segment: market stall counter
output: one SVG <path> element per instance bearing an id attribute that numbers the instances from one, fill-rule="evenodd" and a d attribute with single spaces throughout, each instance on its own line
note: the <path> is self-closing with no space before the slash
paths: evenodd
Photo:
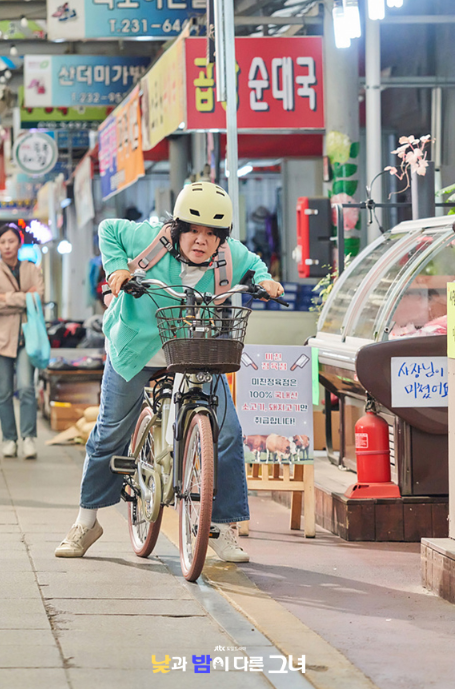
<path id="1" fill-rule="evenodd" d="M 38 397 L 39 407 L 44 417 L 49 420 L 52 430 L 61 431 L 70 427 L 80 418 L 84 415 L 84 411 L 89 407 L 99 405 L 101 382 L 103 371 L 104 350 L 92 349 L 61 348 L 51 350 L 51 360 L 48 368 L 40 372 L 39 391 Z"/>
<path id="2" fill-rule="evenodd" d="M 419 406 L 418 394 L 409 406 L 392 406 L 391 360 L 403 357 L 445 358 L 447 349 L 447 283 L 455 279 L 455 236 L 453 219 L 448 216 L 402 223 L 380 237 L 356 257 L 337 281 L 320 315 L 316 337 L 310 339 L 309 344 L 318 349 L 319 377 L 325 388 L 340 398 L 340 444 L 339 467 L 356 471 L 354 423 L 363 415 L 367 392 L 377 400 L 380 415 L 388 422 L 392 480 L 399 486 L 403 498 L 395 500 L 350 500 L 333 492 L 331 499 L 320 500 L 320 511 L 338 515 L 331 520 L 331 530 L 353 540 L 365 540 L 365 532 L 369 534 L 368 540 L 419 540 L 423 536 L 447 536 L 447 496 L 448 492 L 447 405 L 439 399 L 434 406 Z M 440 386 L 439 396 L 447 397 L 447 389 Z M 320 519 L 327 525 L 327 514 L 319 514 Z M 424 386 L 420 385 L 422 398 L 425 392 Z"/>

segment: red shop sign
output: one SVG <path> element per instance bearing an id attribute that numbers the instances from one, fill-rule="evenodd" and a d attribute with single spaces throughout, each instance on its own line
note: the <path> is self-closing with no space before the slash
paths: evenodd
<path id="1" fill-rule="evenodd" d="M 238 129 L 324 129 L 322 37 L 267 37 L 251 38 L 236 38 L 237 85 L 238 103 Z M 206 63 L 206 40 L 202 38 L 193 38 L 185 40 L 187 108 L 186 129 L 226 129 L 226 116 L 224 106 L 216 100 L 216 82 L 215 65 Z"/>

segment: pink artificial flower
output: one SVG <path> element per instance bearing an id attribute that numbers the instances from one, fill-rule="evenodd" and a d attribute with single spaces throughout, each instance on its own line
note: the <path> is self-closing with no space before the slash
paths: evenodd
<path id="1" fill-rule="evenodd" d="M 399 158 L 404 158 L 405 154 L 405 151 L 408 149 L 409 145 L 410 144 L 406 144 L 399 147 L 391 152 L 393 154 L 397 154 Z"/>
<path id="2" fill-rule="evenodd" d="M 415 138 L 412 134 L 408 137 L 404 136 L 400 137 L 399 142 L 401 144 L 406 144 L 410 145 L 417 140 Z"/>
<path id="3" fill-rule="evenodd" d="M 418 162 L 418 165 L 416 169 L 416 173 L 421 176 L 425 176 L 426 172 L 426 168 L 428 167 L 428 162 L 425 158 L 421 158 Z"/>
<path id="4" fill-rule="evenodd" d="M 421 150 L 417 148 L 417 149 L 411 151 L 407 153 L 405 158 L 405 162 L 410 165 L 411 173 L 416 172 L 419 166 L 419 162 L 423 155 Z"/>
<path id="5" fill-rule="evenodd" d="M 396 167 L 392 166 L 388 166 L 384 168 L 384 171 L 389 171 L 391 175 L 397 175 L 398 172 Z"/>

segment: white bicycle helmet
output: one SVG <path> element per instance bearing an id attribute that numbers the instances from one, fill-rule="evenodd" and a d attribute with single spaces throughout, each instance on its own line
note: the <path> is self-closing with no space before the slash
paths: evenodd
<path id="1" fill-rule="evenodd" d="M 230 198 L 223 188 L 218 185 L 208 182 L 196 182 L 184 187 L 178 196 L 175 203 L 173 216 L 175 220 L 180 220 L 192 224 L 221 229 L 230 230 L 232 226 L 233 214 L 232 202 Z"/>

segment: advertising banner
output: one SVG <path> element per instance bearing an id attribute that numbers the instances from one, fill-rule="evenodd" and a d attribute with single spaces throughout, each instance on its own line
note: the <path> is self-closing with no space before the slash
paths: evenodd
<path id="1" fill-rule="evenodd" d="M 78 228 L 82 228 L 85 224 L 95 217 L 95 213 L 92 190 L 92 165 L 90 156 L 86 154 L 75 170 L 74 189 L 74 194 L 77 224 Z"/>
<path id="2" fill-rule="evenodd" d="M 434 356 L 422 356 L 418 357 L 391 357 L 391 379 L 392 407 L 396 408 L 405 407 L 443 407 L 448 406 L 448 366 L 446 357 Z"/>
<path id="3" fill-rule="evenodd" d="M 312 463 L 314 447 L 313 431 L 311 347 L 268 345 L 245 345 L 242 356 L 242 367 L 237 374 L 236 385 L 236 401 L 239 418 L 243 433 L 245 461 L 249 463 L 276 463 L 299 464 Z"/>
<path id="4" fill-rule="evenodd" d="M 246 37 L 235 39 L 237 70 L 238 128 L 242 130 L 280 129 L 289 130 L 322 130 L 324 126 L 322 37 Z M 190 38 L 185 40 L 187 110 L 186 129 L 226 129 L 226 114 L 223 105 L 216 100 L 215 65 L 206 63 L 206 39 Z"/>
<path id="5" fill-rule="evenodd" d="M 137 83 L 145 71 L 150 61 L 149 57 L 119 57 L 72 55 L 26 55 L 24 64 L 25 108 L 41 107 L 100 106 L 111 106 L 120 103 L 132 86 Z"/>
<path id="6" fill-rule="evenodd" d="M 131 185 L 139 178 L 145 174 L 142 150 L 141 120 L 139 98 L 139 86 L 137 86 L 121 106 L 114 111 L 101 126 L 99 130 L 99 156 L 102 197 L 106 199 Z"/>
<path id="7" fill-rule="evenodd" d="M 48 36 L 50 40 L 63 39 L 74 40 L 88 38 L 113 38 L 118 39 L 143 37 L 160 39 L 178 36 L 189 18 L 206 13 L 206 0 L 114 0 L 71 0 L 67 3 L 60 0 L 47 0 L 47 20 Z"/>
<path id="8" fill-rule="evenodd" d="M 33 108 L 26 108 L 24 105 L 24 87 L 20 86 L 18 92 L 18 98 L 20 110 L 21 128 L 26 129 L 36 128 L 49 130 L 58 129 L 84 130 L 91 129 L 97 129 L 100 123 L 106 118 L 113 106 L 109 107 L 89 106 L 50 108 L 39 107 Z"/>
<path id="9" fill-rule="evenodd" d="M 178 40 L 170 47 L 141 80 L 142 96 L 142 110 L 143 150 L 150 150 L 164 138 L 178 129 L 180 124 L 185 122 L 185 83 L 184 44 L 183 40 Z"/>

